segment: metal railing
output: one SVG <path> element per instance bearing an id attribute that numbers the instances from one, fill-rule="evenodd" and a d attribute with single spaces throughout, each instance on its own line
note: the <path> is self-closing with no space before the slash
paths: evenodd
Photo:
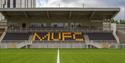
<path id="1" fill-rule="evenodd" d="M 75 41 L 49 41 L 51 42 L 47 41 L 41 41 L 43 42 L 39 41 L 36 41 L 32 43 L 31 48 L 85 48 L 85 42 Z"/>
<path id="2" fill-rule="evenodd" d="M 124 30 L 125 32 L 125 24 L 117 24 L 116 26 L 117 30 Z"/>
<path id="3" fill-rule="evenodd" d="M 71 41 L 73 42 L 69 41 L 71 42 L 67 41 L 62 41 L 64 42 L 58 41 L 50 41 L 52 42 L 46 41 L 41 41 L 43 42 L 39 41 L 34 41 L 31 45 L 28 41 L 22 40 L 24 41 L 10 42 L 6 42 L 6 41 L 1 43 L 0 46 L 0 48 L 19 48 L 23 46 L 26 46 L 30 44 L 30 48 L 93 48 L 93 46 L 97 48 L 125 48 L 125 44 L 110 43 L 99 43 L 95 42 L 91 43 L 92 42 L 88 43 L 83 42 L 79 42 L 73 41 L 75 42 Z"/>
<path id="4" fill-rule="evenodd" d="M 23 46 L 28 44 L 28 40 L 2 40 L 0 44 L 0 47 L 3 48 L 19 48 Z"/>
<path id="5" fill-rule="evenodd" d="M 86 44 L 92 45 L 98 48 L 113 48 L 112 45 L 115 45 L 114 49 L 115 48 L 117 48 L 116 44 L 117 45 L 118 44 L 116 40 L 88 40 L 90 41 Z"/>
<path id="6" fill-rule="evenodd" d="M 113 44 L 118 42 L 115 40 L 90 40 L 90 42 L 102 43 L 111 43 L 109 44 L 113 43 Z"/>
<path id="7" fill-rule="evenodd" d="M 61 32 L 65 31 L 66 32 L 113 32 L 110 30 L 106 31 L 97 29 L 93 30 L 87 29 L 77 29 L 63 28 L 34 28 L 36 29 L 32 28 L 28 28 L 22 29 L 21 28 L 15 29 L 8 28 L 7 32 Z"/>

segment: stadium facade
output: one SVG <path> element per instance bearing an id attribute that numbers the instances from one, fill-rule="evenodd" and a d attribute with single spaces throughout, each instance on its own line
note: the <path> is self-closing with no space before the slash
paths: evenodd
<path id="1" fill-rule="evenodd" d="M 32 8 L 36 7 L 36 0 L 0 0 L 0 7 L 3 8 Z"/>
<path id="2" fill-rule="evenodd" d="M 34 8 L 35 4 L 36 3 L 32 2 L 36 0 L 25 0 L 25 2 L 26 4 L 22 3 L 24 2 L 23 0 L 16 0 L 16 2 L 14 5 L 15 0 L 10 0 L 10 2 L 12 3 L 6 3 L 8 4 L 3 7 L 4 5 L 2 2 L 0 10 L 1 14 L 6 18 L 0 22 L 1 23 L 0 36 L 1 34 L 0 43 L 0 47 L 3 48 L 24 48 L 22 47 L 31 48 L 125 48 L 125 43 L 123 38 L 125 35 L 124 31 L 125 29 L 125 25 L 122 25 L 122 27 L 123 33 L 116 31 L 118 30 L 116 24 L 112 24 L 111 22 L 113 17 L 115 17 L 120 10 L 120 8 Z M 16 5 L 18 4 L 19 1 L 20 3 L 20 5 Z"/>

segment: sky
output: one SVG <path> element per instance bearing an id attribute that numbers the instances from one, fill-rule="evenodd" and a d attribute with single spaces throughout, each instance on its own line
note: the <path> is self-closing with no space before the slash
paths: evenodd
<path id="1" fill-rule="evenodd" d="M 100 8 L 104 7 L 105 8 L 110 7 L 113 8 L 111 7 L 116 8 L 120 8 L 120 12 L 118 14 L 114 19 L 118 20 L 123 19 L 125 20 L 125 0 L 37 0 L 36 3 L 37 3 L 37 7 L 75 7 L 84 8 L 82 7 L 89 8 Z"/>

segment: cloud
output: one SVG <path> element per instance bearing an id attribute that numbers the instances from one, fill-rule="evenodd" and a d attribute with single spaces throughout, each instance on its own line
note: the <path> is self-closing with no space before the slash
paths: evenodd
<path id="1" fill-rule="evenodd" d="M 36 7 L 46 7 L 48 0 L 36 0 L 36 4 L 37 2 Z"/>
<path id="2" fill-rule="evenodd" d="M 87 8 L 89 7 L 92 8 L 92 7 L 96 8 L 99 7 L 97 8 L 108 7 L 114 7 L 117 8 L 115 7 L 121 8 L 121 10 L 119 14 L 115 17 L 115 18 L 119 19 L 117 18 L 125 19 L 125 14 L 124 16 L 125 12 L 125 0 L 40 0 L 39 3 L 38 7 L 78 7 L 82 8 L 83 6 Z"/>
<path id="3" fill-rule="evenodd" d="M 113 19 L 121 20 L 119 19 L 124 19 L 125 21 L 125 8 L 123 7 L 121 7 L 120 11 L 116 17 Z"/>

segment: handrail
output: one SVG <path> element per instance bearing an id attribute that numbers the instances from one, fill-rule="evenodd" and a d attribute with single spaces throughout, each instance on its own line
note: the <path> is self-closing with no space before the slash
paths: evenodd
<path id="1" fill-rule="evenodd" d="M 20 48 L 24 46 L 27 46 L 29 44 L 27 40 L 23 41 L 25 42 L 21 42 L 16 45 L 16 48 Z"/>
<path id="2" fill-rule="evenodd" d="M 4 31 L 0 37 L 0 44 L 2 40 L 6 34 L 6 31 Z"/>
<path id="3" fill-rule="evenodd" d="M 110 30 L 106 31 L 100 30 L 90 30 L 78 29 L 55 29 L 55 30 L 51 28 L 47 29 L 46 28 L 42 28 L 36 29 L 38 28 L 34 29 L 28 28 L 26 29 L 8 29 L 8 32 L 32 32 L 37 31 L 35 32 L 39 31 L 37 32 L 43 32 L 47 31 L 51 32 L 56 31 L 56 32 L 60 31 L 64 31 L 71 32 L 69 31 L 74 32 L 113 32 Z"/>

